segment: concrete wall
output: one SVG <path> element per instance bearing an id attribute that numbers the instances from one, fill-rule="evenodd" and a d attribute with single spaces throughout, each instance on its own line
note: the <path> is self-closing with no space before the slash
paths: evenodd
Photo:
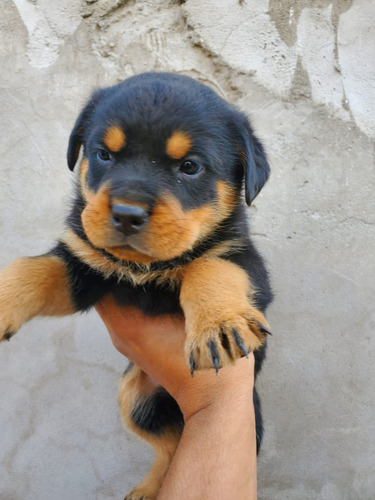
<path id="1" fill-rule="evenodd" d="M 373 499 L 375 494 L 374 341 L 375 264 L 374 249 L 375 22 L 375 3 L 371 0 L 137 0 L 28 0 L 3 0 L 0 8 L 0 107 L 1 111 L 0 262 L 1 267 L 17 256 L 38 254 L 48 250 L 62 230 L 73 175 L 66 169 L 65 156 L 68 135 L 80 107 L 95 86 L 111 84 L 144 70 L 170 70 L 185 73 L 207 82 L 249 114 L 269 153 L 274 174 L 250 211 L 256 242 L 268 259 L 277 298 L 268 315 L 275 335 L 270 339 L 268 361 L 258 382 L 263 401 L 266 430 L 264 445 L 259 460 L 259 498 L 266 500 L 324 500 Z M 32 320 L 11 342 L 0 345 L 0 499 L 5 500 L 70 500 L 118 498 L 142 477 L 151 461 L 151 451 L 122 428 L 116 408 L 116 381 L 126 362 L 113 348 L 102 324 L 94 314 L 59 320 Z"/>

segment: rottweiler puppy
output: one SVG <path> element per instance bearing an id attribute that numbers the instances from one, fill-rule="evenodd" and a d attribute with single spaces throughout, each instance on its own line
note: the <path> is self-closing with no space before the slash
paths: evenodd
<path id="1" fill-rule="evenodd" d="M 267 271 L 250 238 L 242 191 L 249 206 L 269 177 L 269 166 L 263 147 L 254 134 L 246 116 L 227 103 L 208 87 L 188 77 L 165 73 L 146 73 L 128 79 L 113 87 L 97 90 L 79 115 L 70 137 L 67 156 L 69 168 L 73 170 L 83 149 L 74 202 L 66 222 L 66 230 L 53 249 L 44 255 L 17 259 L 0 273 L 0 339 L 10 339 L 25 322 L 38 315 L 62 316 L 89 309 L 106 294 L 111 293 L 119 305 L 135 305 L 147 315 L 183 314 L 186 321 L 186 361 L 191 371 L 214 368 L 216 371 L 255 350 L 257 374 L 265 354 L 265 337 L 269 332 L 264 312 L 272 297 Z M 126 498 L 130 499 L 155 498 L 180 437 L 185 422 L 176 401 L 161 387 L 150 389 L 146 376 L 137 366 L 130 364 L 121 380 L 119 396 L 122 416 L 131 429 L 150 442 L 156 453 L 156 460 L 149 474 Z M 258 446 L 263 435 L 259 400 L 254 389 Z"/>

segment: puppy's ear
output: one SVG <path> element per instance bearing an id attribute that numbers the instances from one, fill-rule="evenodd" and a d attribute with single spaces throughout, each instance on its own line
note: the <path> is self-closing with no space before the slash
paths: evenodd
<path id="1" fill-rule="evenodd" d="M 101 99 L 102 95 L 102 91 L 98 90 L 93 94 L 91 98 L 87 104 L 83 109 L 79 115 L 74 126 L 69 139 L 67 154 L 67 162 L 70 170 L 73 170 L 76 164 L 79 154 L 81 146 L 84 145 L 84 138 L 85 132 L 87 127 L 90 122 L 92 115 L 98 103 Z"/>
<path id="2" fill-rule="evenodd" d="M 254 199 L 258 195 L 268 178 L 270 173 L 270 167 L 263 146 L 254 134 L 247 118 L 242 115 L 242 122 L 238 127 L 240 135 L 240 146 L 241 158 L 244 169 L 245 185 L 245 196 L 247 205 L 250 206 Z"/>

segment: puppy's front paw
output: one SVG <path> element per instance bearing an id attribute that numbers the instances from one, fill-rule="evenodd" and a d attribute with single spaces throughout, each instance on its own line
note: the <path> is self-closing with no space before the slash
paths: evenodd
<path id="1" fill-rule="evenodd" d="M 248 355 L 248 353 L 261 347 L 265 341 L 266 336 L 270 333 L 267 321 L 262 313 L 253 307 L 249 306 L 246 310 L 239 311 L 232 315 L 220 318 L 210 318 L 209 312 L 207 312 L 207 321 L 203 324 L 195 324 L 192 329 L 188 332 L 185 344 L 185 352 L 190 368 L 192 376 L 196 369 L 215 368 L 217 373 L 219 369 L 227 365 L 234 364 L 235 360 Z"/>

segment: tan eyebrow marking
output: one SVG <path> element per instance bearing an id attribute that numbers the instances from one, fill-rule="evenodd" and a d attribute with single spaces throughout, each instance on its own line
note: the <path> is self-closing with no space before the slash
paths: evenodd
<path id="1" fill-rule="evenodd" d="M 126 143 L 126 137 L 123 131 L 117 124 L 108 128 L 105 134 L 104 139 L 104 144 L 110 151 L 114 152 L 118 152 L 125 147 Z"/>
<path id="2" fill-rule="evenodd" d="M 192 142 L 191 138 L 189 134 L 180 130 L 177 130 L 171 135 L 167 141 L 166 146 L 166 151 L 169 156 L 174 159 L 180 159 L 184 157 L 188 152 L 191 148 Z"/>

